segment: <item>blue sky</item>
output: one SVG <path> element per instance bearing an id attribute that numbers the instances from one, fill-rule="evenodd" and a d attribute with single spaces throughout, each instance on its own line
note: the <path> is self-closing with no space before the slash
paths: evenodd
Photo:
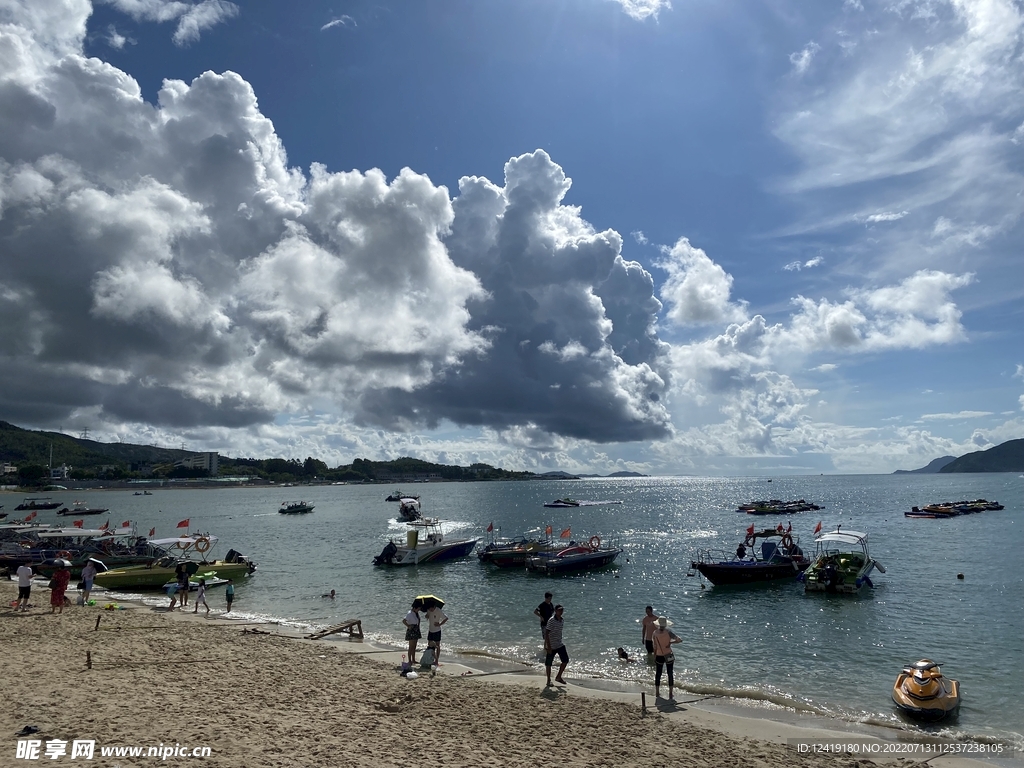
<path id="1" fill-rule="evenodd" d="M 675 2 L 644 0 L 236 3 L 225 0 L 0 0 L 0 314 L 7 332 L 0 346 L 0 417 L 22 426 L 241 455 L 319 457 L 332 464 L 409 455 L 451 463 L 606 473 L 626 469 L 653 474 L 768 474 L 890 471 L 1024 437 L 1021 250 L 1024 125 L 1020 47 L 1024 8 L 1011 0 Z"/>

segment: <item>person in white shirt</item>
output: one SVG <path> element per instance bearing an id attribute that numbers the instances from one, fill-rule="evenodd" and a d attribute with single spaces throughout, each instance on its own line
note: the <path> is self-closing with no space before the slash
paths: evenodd
<path id="1" fill-rule="evenodd" d="M 84 585 L 83 594 L 83 603 L 87 604 L 89 599 L 95 577 L 97 574 L 97 569 L 92 561 L 93 560 L 89 560 L 83 569 L 81 574 Z"/>
<path id="2" fill-rule="evenodd" d="M 33 575 L 32 569 L 26 564 L 22 564 L 17 570 L 18 582 L 18 604 L 15 609 L 20 608 L 24 611 L 28 609 L 28 604 L 31 588 L 31 582 Z"/>
<path id="3" fill-rule="evenodd" d="M 448 621 L 448 617 L 441 609 L 441 607 L 435 605 L 427 610 L 426 615 L 428 622 L 428 647 L 434 648 L 434 665 L 439 664 L 439 657 L 441 649 L 441 627 Z"/>
<path id="4" fill-rule="evenodd" d="M 411 609 L 403 619 L 403 623 L 406 627 L 406 638 L 409 642 L 408 651 L 408 660 L 410 665 L 415 665 L 416 661 L 415 654 L 418 641 L 422 636 L 420 624 L 421 620 L 419 612 L 422 608 L 422 601 L 416 598 L 412 604 Z"/>
<path id="5" fill-rule="evenodd" d="M 197 593 L 195 601 L 194 613 L 198 613 L 198 608 L 201 602 L 206 609 L 206 613 L 209 614 L 210 609 L 205 597 L 206 589 L 206 584 L 205 579 L 200 579 L 198 583 Z"/>

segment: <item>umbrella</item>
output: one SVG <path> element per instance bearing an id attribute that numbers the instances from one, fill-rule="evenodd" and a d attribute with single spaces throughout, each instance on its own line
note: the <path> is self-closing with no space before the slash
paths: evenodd
<path id="1" fill-rule="evenodd" d="M 105 572 L 110 569 L 102 561 L 95 558 L 89 558 L 87 562 L 91 562 L 99 573 Z"/>
<path id="2" fill-rule="evenodd" d="M 66 567 L 70 567 L 73 565 L 68 559 L 59 558 L 54 561 L 56 565 Z"/>
<path id="3" fill-rule="evenodd" d="M 420 595 L 415 598 L 421 601 L 425 608 L 430 608 L 435 606 L 440 608 L 444 606 L 444 600 L 434 595 Z"/>

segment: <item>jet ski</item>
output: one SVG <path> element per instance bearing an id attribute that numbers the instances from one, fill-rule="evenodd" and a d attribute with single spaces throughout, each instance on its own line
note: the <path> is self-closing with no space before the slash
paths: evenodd
<path id="1" fill-rule="evenodd" d="M 939 664 L 928 659 L 924 659 L 904 668 L 897 678 L 893 688 L 892 698 L 899 711 L 908 716 L 920 720 L 935 722 L 957 715 L 961 701 L 958 681 L 942 676 Z"/>

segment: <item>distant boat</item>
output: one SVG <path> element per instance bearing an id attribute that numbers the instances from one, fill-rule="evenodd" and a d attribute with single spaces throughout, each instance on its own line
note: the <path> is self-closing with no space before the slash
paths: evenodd
<path id="1" fill-rule="evenodd" d="M 104 514 L 110 510 L 107 508 L 91 508 L 87 507 L 85 502 L 81 501 L 75 501 L 72 508 L 65 508 L 58 510 L 57 514 L 63 516 L 78 516 L 95 515 Z"/>
<path id="2" fill-rule="evenodd" d="M 295 502 L 285 502 L 278 511 L 282 514 L 300 514 L 309 513 L 314 510 L 314 505 L 303 501 L 297 501 Z"/>
<path id="3" fill-rule="evenodd" d="M 539 552 L 525 559 L 527 570 L 546 574 L 571 573 L 597 569 L 611 564 L 623 550 L 617 546 L 602 545 L 600 537 L 593 535 L 587 544 L 571 542 L 564 548 L 557 551 Z"/>
<path id="4" fill-rule="evenodd" d="M 61 502 L 52 502 L 49 497 L 28 497 L 22 503 L 15 507 L 15 511 L 48 510 L 57 509 L 61 506 Z"/>
<path id="5" fill-rule="evenodd" d="M 576 507 L 580 506 L 580 502 L 566 496 L 565 498 L 557 499 L 551 502 L 544 503 L 544 507 L 555 508 Z"/>
<path id="6" fill-rule="evenodd" d="M 396 490 L 386 497 L 385 501 L 390 502 L 400 502 L 405 499 L 409 499 L 420 500 L 420 495 L 405 494 L 400 490 Z"/>

